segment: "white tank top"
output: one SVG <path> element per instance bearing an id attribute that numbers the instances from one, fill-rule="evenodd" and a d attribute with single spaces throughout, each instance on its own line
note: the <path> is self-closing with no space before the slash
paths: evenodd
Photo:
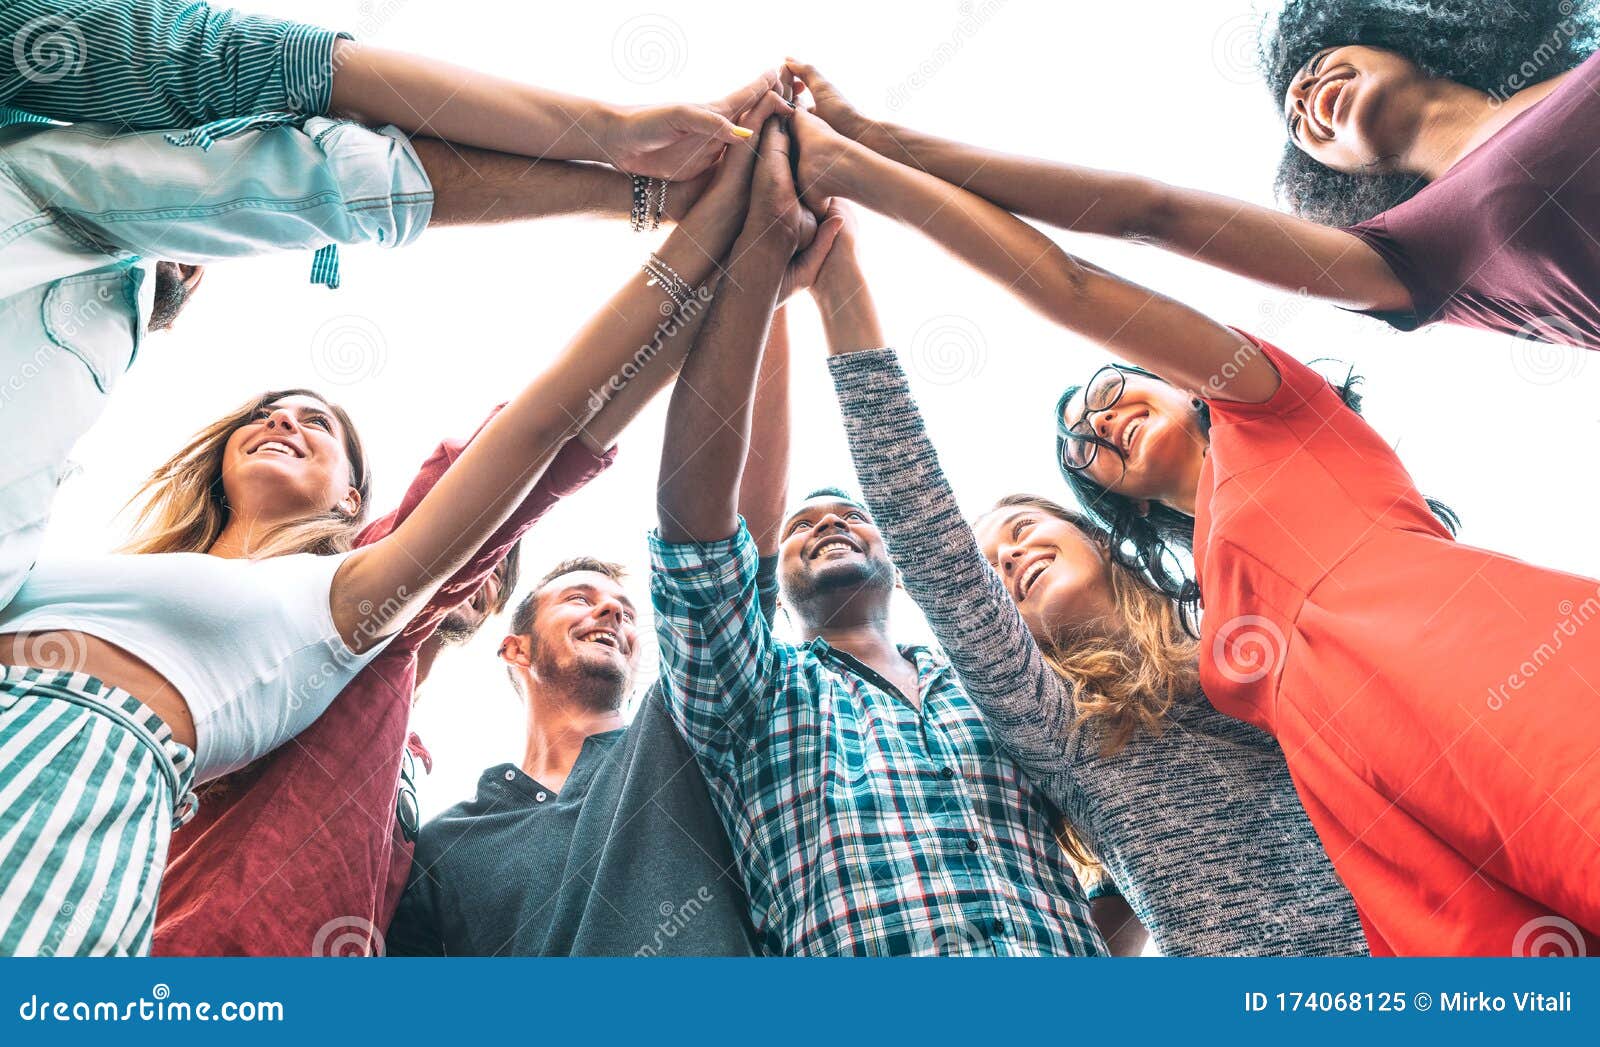
<path id="1" fill-rule="evenodd" d="M 100 556 L 38 563 L 12 601 L 0 611 L 0 634 L 72 629 L 115 644 L 147 663 L 178 689 L 196 722 L 196 781 L 224 775 L 277 748 L 314 722 L 349 681 L 388 641 L 357 656 L 341 640 L 331 616 L 330 593 L 334 573 L 347 555 L 296 554 L 258 560 L 230 559 L 195 553 Z"/>

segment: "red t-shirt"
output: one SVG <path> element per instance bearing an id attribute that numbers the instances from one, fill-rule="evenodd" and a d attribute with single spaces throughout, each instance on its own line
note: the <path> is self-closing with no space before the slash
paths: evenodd
<path id="1" fill-rule="evenodd" d="M 1458 543 L 1435 517 L 1393 450 L 1316 371 L 1248 334 L 1283 379 L 1265 403 L 1211 400 L 1210 448 L 1197 489 L 1193 562 L 1205 605 L 1200 644 L 1201 687 L 1216 708 L 1276 736 L 1307 814 L 1359 910 L 1374 955 L 1535 955 L 1563 947 L 1590 953 L 1600 948 L 1600 840 L 1600 701 L 1600 647 L 1580 631 L 1583 601 L 1593 602 L 1597 582 Z"/>
<path id="2" fill-rule="evenodd" d="M 1594 148 L 1600 133 L 1600 55 L 1599 51 L 1570 73 L 1566 80 L 1411 199 L 1349 229 L 1380 254 L 1413 298 L 1412 312 L 1373 314 L 1404 330 L 1439 321 L 1587 348 L 1600 348 L 1600 157 Z"/>
<path id="3" fill-rule="evenodd" d="M 413 853 L 395 818 L 402 753 L 421 744 L 407 734 L 420 647 L 451 610 L 475 592 L 523 534 L 561 498 L 574 493 L 612 463 L 614 451 L 598 456 L 573 439 L 563 449 L 520 507 L 382 652 L 350 682 L 324 714 L 296 738 L 251 765 L 204 788 L 196 817 L 174 834 L 159 900 L 153 950 L 156 955 L 302 955 L 348 953 L 354 940 L 370 939 L 375 952 L 402 892 Z M 412 512 L 466 447 L 466 441 L 445 441 L 425 462 L 397 510 L 365 527 L 355 544 L 376 543 Z"/>

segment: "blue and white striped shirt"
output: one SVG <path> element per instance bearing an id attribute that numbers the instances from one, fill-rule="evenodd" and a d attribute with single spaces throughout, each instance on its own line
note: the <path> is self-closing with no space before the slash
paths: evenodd
<path id="1" fill-rule="evenodd" d="M 226 119 L 277 113 L 320 114 L 328 109 L 333 76 L 332 55 L 335 42 L 346 34 L 298 23 L 221 9 L 188 0 L 0 0 L 0 125 L 49 120 L 105 123 L 124 130 L 184 128 Z"/>

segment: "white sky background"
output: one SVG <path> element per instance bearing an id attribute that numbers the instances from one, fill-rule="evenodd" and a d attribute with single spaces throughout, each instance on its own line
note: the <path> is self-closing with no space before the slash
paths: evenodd
<path id="1" fill-rule="evenodd" d="M 1240 0 L 1148 0 L 1134 9 L 1084 2 L 707 3 L 513 3 L 508 0 L 243 0 L 244 7 L 349 30 L 367 40 L 614 102 L 711 100 L 791 53 L 816 63 L 866 113 L 986 146 L 1152 175 L 1268 204 L 1282 121 L 1249 66 L 1252 22 Z M 349 408 L 376 467 L 374 512 L 389 509 L 439 439 L 472 432 L 489 408 L 530 380 L 619 282 L 635 278 L 652 241 L 615 223 L 572 220 L 428 233 L 409 250 L 344 249 L 341 291 L 308 285 L 309 254 L 216 265 L 174 333 L 149 339 L 100 423 L 77 448 L 83 471 L 61 490 L 47 553 L 112 548 L 125 534 L 115 514 L 146 472 L 231 405 L 268 387 L 313 386 Z M 1591 537 L 1600 502 L 1590 457 L 1600 435 L 1600 363 L 1574 350 L 1532 349 L 1503 336 L 1439 329 L 1411 336 L 1142 247 L 1053 233 L 1072 251 L 1268 338 L 1303 359 L 1337 356 L 1367 375 L 1367 417 L 1399 451 L 1421 488 L 1462 513 L 1464 541 L 1579 573 L 1600 576 L 1600 552 Z M 1106 361 L 1102 351 L 1043 322 L 913 232 L 863 213 L 861 249 L 891 340 L 904 351 L 943 462 L 970 515 L 1014 490 L 1066 495 L 1053 464 L 1052 407 L 1061 387 Z M 414 720 L 437 761 L 420 794 L 427 817 L 471 793 L 483 767 L 521 757 L 519 705 L 494 655 L 504 618 L 437 663 Z M 617 466 L 542 521 L 524 544 L 524 581 L 565 557 L 586 552 L 629 564 L 636 600 L 647 604 L 645 533 L 652 526 L 664 396 L 625 435 Z M 792 491 L 854 479 L 810 301 L 793 304 L 795 422 Z M 899 629 L 908 640 L 926 636 L 914 606 L 902 600 Z"/>

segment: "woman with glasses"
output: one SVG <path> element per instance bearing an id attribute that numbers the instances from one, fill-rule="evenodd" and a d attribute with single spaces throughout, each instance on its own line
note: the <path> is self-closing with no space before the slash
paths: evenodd
<path id="1" fill-rule="evenodd" d="M 968 528 L 938 461 L 903 371 L 874 324 L 852 326 L 849 317 L 873 310 L 870 292 L 855 258 L 853 233 L 838 236 L 813 291 L 827 320 L 832 372 L 863 493 L 904 579 L 962 682 L 1028 775 L 1065 814 L 1073 857 L 1102 864 L 1163 955 L 1366 955 L 1366 942 L 1356 913 L 1296 795 L 1282 752 L 1268 734 L 1213 709 L 1199 692 L 1195 640 L 1185 632 L 1174 602 L 1148 583 L 1092 520 L 1039 497 L 1008 497 Z M 1094 899 L 1095 920 L 1114 949 L 1132 936 Z"/>
<path id="2" fill-rule="evenodd" d="M 1067 254 L 1037 230 L 969 192 L 875 154 L 802 110 L 795 117 L 800 183 L 813 197 L 844 196 L 921 230 L 1054 321 L 1139 366 L 1104 373 L 1068 399 L 1061 414 L 1067 470 L 1085 505 L 1109 527 L 1109 548 L 1135 547 L 1141 567 L 1190 551 L 1205 612 L 1199 638 L 1200 686 L 1213 705 L 1276 736 L 1312 824 L 1358 907 L 1374 954 L 1498 954 L 1529 950 L 1549 932 L 1593 948 L 1600 944 L 1600 832 L 1600 641 L 1583 630 L 1600 612 L 1600 583 L 1458 544 L 1386 444 L 1328 381 L 1276 348 Z"/>
<path id="3" fill-rule="evenodd" d="M 1594 55 L 1599 21 L 1595 0 L 1287 0 L 1263 42 L 1262 67 L 1287 138 L 1275 184 L 1292 213 L 1131 174 L 998 153 L 863 116 L 812 67 L 791 62 L 789 69 L 810 87 L 820 115 L 839 132 L 888 157 L 970 190 L 1018 215 L 1081 232 L 1151 243 L 1255 280 L 1374 316 L 1404 331 L 1439 321 L 1589 349 L 1600 348 L 1600 164 L 1592 145 L 1600 134 L 1600 58 Z"/>

